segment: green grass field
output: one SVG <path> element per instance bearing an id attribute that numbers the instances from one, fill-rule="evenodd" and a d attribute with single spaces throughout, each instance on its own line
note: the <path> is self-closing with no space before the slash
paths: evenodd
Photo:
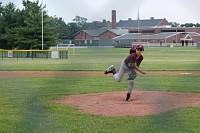
<path id="1" fill-rule="evenodd" d="M 196 133 L 200 131 L 200 107 L 191 107 L 181 108 L 160 114 L 140 117 L 132 116 L 108 117 L 88 114 L 81 112 L 74 107 L 50 102 L 52 100 L 58 99 L 62 96 L 74 94 L 80 94 L 101 92 L 126 91 L 127 85 L 126 77 L 121 83 L 117 84 L 113 80 L 111 76 L 95 77 L 75 77 L 60 77 L 38 78 L 0 78 L 0 132 L 3 133 L 83 133 L 134 133 L 145 133 L 149 132 L 154 133 Z M 126 57 L 128 49 L 76 49 L 76 55 L 69 54 L 69 59 L 17 59 L 4 59 L 0 61 L 0 70 L 3 71 L 27 71 L 25 70 L 52 71 L 102 71 L 111 64 L 113 64 L 118 68 L 123 58 Z M 200 50 L 193 47 L 176 48 L 146 48 L 144 54 L 145 59 L 141 66 L 144 70 L 162 70 L 166 71 L 171 70 L 175 70 L 200 71 Z M 200 80 L 199 76 L 186 75 L 184 76 L 147 76 L 143 75 L 137 77 L 135 87 L 136 90 L 152 90 L 167 91 L 190 92 L 200 93 Z"/>
<path id="2" fill-rule="evenodd" d="M 118 69 L 121 62 L 128 54 L 129 49 L 126 48 L 122 49 L 104 49 L 99 48 L 99 49 L 75 49 L 75 55 L 72 54 L 72 49 L 69 50 L 69 59 L 42 59 L 38 58 L 38 59 L 25 58 L 21 59 L 11 58 L 5 58 L 0 61 L 0 71 L 9 70 L 15 70 L 20 71 L 29 70 L 33 71 L 38 70 L 48 71 L 46 70 L 55 71 L 79 71 L 77 70 L 86 71 L 101 71 L 105 69 L 109 65 L 114 64 Z M 195 47 L 175 47 L 173 48 L 165 47 L 163 48 L 146 48 L 143 54 L 144 56 L 144 60 L 141 66 L 144 70 L 166 70 L 164 71 L 171 70 L 200 70 L 200 50 Z"/>

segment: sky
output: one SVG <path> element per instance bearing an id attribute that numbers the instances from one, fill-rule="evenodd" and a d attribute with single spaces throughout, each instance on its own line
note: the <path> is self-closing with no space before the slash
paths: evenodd
<path id="1" fill-rule="evenodd" d="M 200 23 L 200 16 L 198 13 L 200 10 L 198 8 L 200 4 L 200 0 L 39 0 L 39 4 L 40 3 L 46 4 L 46 10 L 50 16 L 62 17 L 66 23 L 72 22 L 76 15 L 77 16 L 87 18 L 87 22 L 98 21 L 103 21 L 104 18 L 108 21 L 111 21 L 111 11 L 116 9 L 117 22 L 121 20 L 126 20 L 131 17 L 135 21 L 138 17 L 138 10 L 139 12 L 139 19 L 148 19 L 153 16 L 156 19 L 161 19 L 166 18 L 170 22 L 176 22 L 180 24 L 189 23 Z M 13 2 L 17 8 L 23 9 L 22 0 L 0 0 L 4 4 L 9 2 Z M 36 0 L 29 0 L 34 1 Z"/>

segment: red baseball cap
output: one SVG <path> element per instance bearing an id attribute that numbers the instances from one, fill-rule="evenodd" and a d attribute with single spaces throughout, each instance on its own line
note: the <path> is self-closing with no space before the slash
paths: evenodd
<path id="1" fill-rule="evenodd" d="M 143 45 L 140 44 L 136 46 L 136 49 L 141 49 L 139 50 L 144 51 L 144 49 Z"/>

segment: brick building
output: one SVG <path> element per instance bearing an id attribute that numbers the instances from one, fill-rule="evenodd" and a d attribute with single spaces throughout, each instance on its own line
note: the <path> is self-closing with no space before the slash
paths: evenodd
<path id="1" fill-rule="evenodd" d="M 87 41 L 90 40 L 90 42 L 94 40 L 99 42 L 98 46 L 127 45 L 132 45 L 133 43 L 137 43 L 139 42 L 144 43 L 148 43 L 148 45 L 162 46 L 170 44 L 173 44 L 183 46 L 193 45 L 198 42 L 200 42 L 200 28 L 188 27 L 171 27 L 170 23 L 164 18 L 162 19 L 155 19 L 154 17 L 150 17 L 150 19 L 138 20 L 131 20 L 133 19 L 129 18 L 126 20 L 120 20 L 117 24 L 116 19 L 116 10 L 112 10 L 111 15 L 112 19 L 112 22 L 104 20 L 100 22 L 95 21 L 86 25 L 86 30 L 79 31 L 76 35 L 75 33 L 74 39 L 79 41 L 83 40 Z"/>

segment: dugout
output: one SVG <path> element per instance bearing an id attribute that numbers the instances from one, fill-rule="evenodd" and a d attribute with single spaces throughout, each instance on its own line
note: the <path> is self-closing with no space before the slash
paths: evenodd
<path id="1" fill-rule="evenodd" d="M 31 59 L 38 58 L 47 58 L 45 59 L 51 58 L 66 59 L 68 59 L 68 50 L 0 50 L 0 56 L 2 59 L 7 58 L 33 58 Z M 55 54 L 56 52 L 56 56 Z"/>

